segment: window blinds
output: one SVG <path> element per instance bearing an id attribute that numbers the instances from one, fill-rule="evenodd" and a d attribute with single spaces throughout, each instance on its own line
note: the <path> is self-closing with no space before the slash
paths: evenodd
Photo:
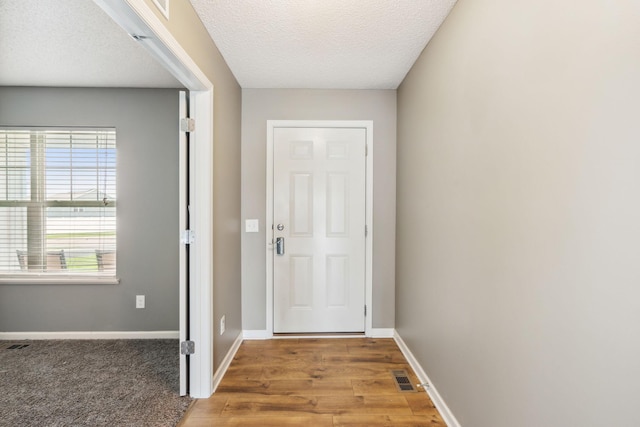
<path id="1" fill-rule="evenodd" d="M 0 275 L 96 275 L 115 276 L 116 230 L 116 134 L 114 129 L 88 129 L 0 128 Z"/>

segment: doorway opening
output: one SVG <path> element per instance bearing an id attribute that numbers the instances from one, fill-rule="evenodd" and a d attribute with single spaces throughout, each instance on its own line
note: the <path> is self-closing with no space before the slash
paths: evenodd
<path id="1" fill-rule="evenodd" d="M 186 319 L 180 323 L 180 336 L 184 338 L 188 326 L 190 341 L 194 341 L 196 351 L 189 356 L 189 372 L 181 368 L 181 376 L 188 375 L 189 393 L 193 398 L 207 398 L 213 393 L 213 272 L 211 264 L 213 218 L 212 214 L 213 178 L 213 107 L 214 87 L 212 83 L 144 0 L 94 0 L 111 18 L 136 40 L 172 74 L 189 92 L 189 106 L 190 114 L 197 124 L 195 130 L 190 134 L 191 148 L 189 167 L 191 200 L 189 206 L 181 206 L 181 210 L 188 209 L 190 213 L 190 230 L 197 236 L 189 246 L 189 275 L 188 316 L 186 296 L 180 300 L 180 319 Z M 186 383 L 186 378 L 181 378 L 181 385 Z"/>

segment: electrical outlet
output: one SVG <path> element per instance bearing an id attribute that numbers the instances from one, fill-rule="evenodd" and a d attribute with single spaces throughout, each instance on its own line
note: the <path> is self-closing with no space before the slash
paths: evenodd
<path id="1" fill-rule="evenodd" d="M 145 308 L 145 295 L 136 295 L 136 308 Z"/>
<path id="2" fill-rule="evenodd" d="M 220 335 L 222 335 L 224 334 L 226 325 L 225 326 L 226 321 L 226 317 L 227 316 L 223 315 L 220 320 Z"/>

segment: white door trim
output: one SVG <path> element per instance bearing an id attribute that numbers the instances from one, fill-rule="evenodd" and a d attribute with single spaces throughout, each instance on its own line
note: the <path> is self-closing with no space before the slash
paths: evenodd
<path id="1" fill-rule="evenodd" d="M 281 127 L 293 127 L 306 128 L 311 127 L 324 128 L 364 128 L 366 132 L 367 155 L 366 162 L 366 221 L 368 232 L 365 245 L 366 256 L 365 261 L 366 265 L 365 276 L 365 303 L 367 307 L 367 314 L 365 318 L 365 336 L 371 336 L 373 311 L 372 300 L 372 283 L 373 213 L 373 121 L 365 120 L 347 121 L 303 120 L 267 120 L 267 150 L 266 181 L 267 185 L 266 212 L 266 284 L 266 330 L 268 338 L 273 336 L 273 265 L 272 261 L 274 247 L 272 243 L 273 233 L 269 226 L 273 223 L 273 162 L 274 158 L 273 147 L 274 142 L 273 138 L 274 128 Z"/>
<path id="2" fill-rule="evenodd" d="M 213 269 L 211 262 L 213 251 L 213 215 L 212 211 L 213 181 L 213 108 L 214 86 L 150 7 L 144 0 L 94 0 L 114 21 L 130 34 L 148 36 L 139 43 L 162 64 L 190 91 L 191 107 L 191 115 L 196 121 L 196 131 L 191 135 L 194 142 L 192 181 L 194 196 L 191 203 L 191 228 L 195 234 L 195 242 L 191 247 L 190 326 L 190 339 L 196 343 L 195 354 L 190 356 L 190 395 L 195 398 L 207 398 L 213 393 Z M 175 240 L 179 239 L 178 229 Z"/>

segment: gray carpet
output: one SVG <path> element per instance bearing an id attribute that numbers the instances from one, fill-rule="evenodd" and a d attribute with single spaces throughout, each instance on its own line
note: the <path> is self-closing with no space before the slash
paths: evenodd
<path id="1" fill-rule="evenodd" d="M 0 426 L 176 426 L 191 402 L 191 398 L 178 396 L 179 384 L 178 361 L 178 340 L 37 340 L 17 342 L 0 341 Z M 29 344 L 24 348 L 7 349 L 10 345 Z"/>

